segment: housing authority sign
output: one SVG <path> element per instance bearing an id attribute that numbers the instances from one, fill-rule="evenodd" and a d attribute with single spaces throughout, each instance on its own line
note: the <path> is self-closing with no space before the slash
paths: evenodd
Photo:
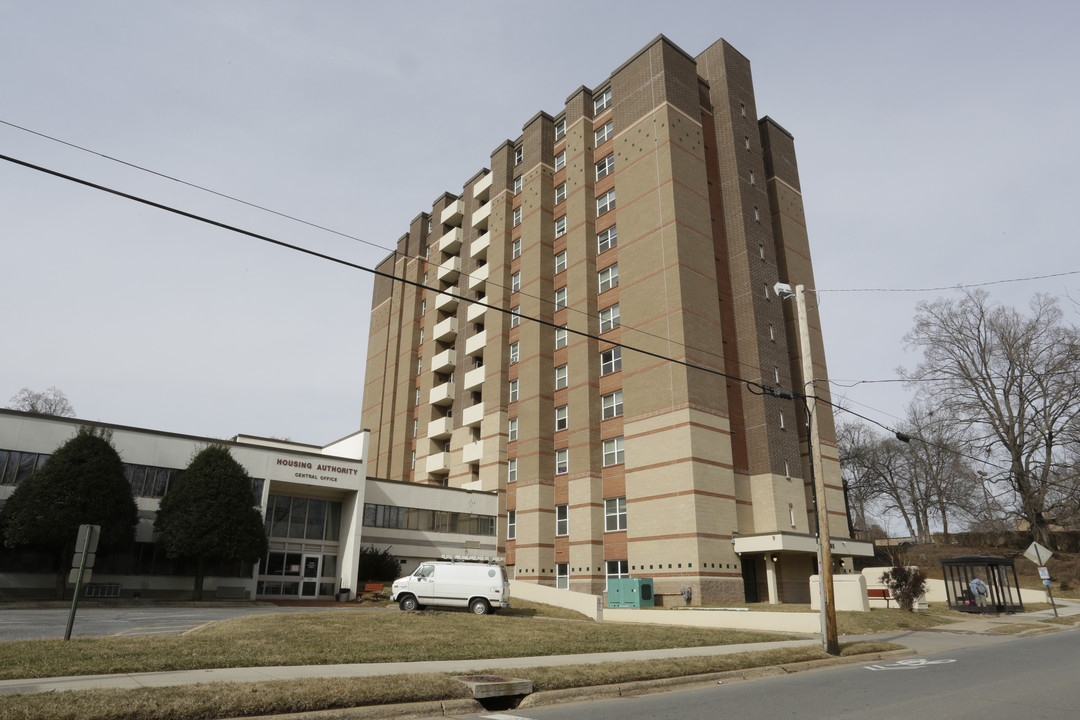
<path id="1" fill-rule="evenodd" d="M 278 457 L 271 461 L 268 474 L 272 480 L 299 482 L 307 484 L 324 484 L 339 486 L 355 487 L 359 485 L 361 469 L 339 461 L 323 460 L 316 458 Z"/>

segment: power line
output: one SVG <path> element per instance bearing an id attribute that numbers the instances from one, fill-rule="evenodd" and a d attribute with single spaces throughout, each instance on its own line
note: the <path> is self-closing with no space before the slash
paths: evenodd
<path id="1" fill-rule="evenodd" d="M 839 293 L 844 292 L 877 292 L 900 293 L 937 292 L 969 288 L 982 287 L 994 285 L 1029 281 L 1076 275 L 1080 274 L 1080 270 L 1034 276 L 996 280 L 976 283 L 924 288 L 841 288 L 808 290 L 808 292 L 826 293 L 831 292 Z"/>

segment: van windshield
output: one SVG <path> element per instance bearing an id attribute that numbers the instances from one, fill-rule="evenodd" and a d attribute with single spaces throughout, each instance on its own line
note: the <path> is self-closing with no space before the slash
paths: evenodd
<path id="1" fill-rule="evenodd" d="M 431 565 L 422 565 L 414 572 L 414 576 L 419 577 L 429 577 L 433 575 L 435 567 Z"/>

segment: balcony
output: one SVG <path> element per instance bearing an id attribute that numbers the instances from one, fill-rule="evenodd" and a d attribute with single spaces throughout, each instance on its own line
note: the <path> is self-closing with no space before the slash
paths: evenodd
<path id="1" fill-rule="evenodd" d="M 466 340 L 466 355 L 471 356 L 482 353 L 486 345 L 486 330 L 474 335 Z"/>
<path id="2" fill-rule="evenodd" d="M 457 317 L 449 317 L 436 324 L 433 330 L 433 339 L 442 342 L 452 342 L 456 337 L 458 333 L 458 321 Z"/>
<path id="3" fill-rule="evenodd" d="M 468 390 L 482 385 L 486 376 L 485 367 L 481 366 L 465 373 L 464 380 L 464 389 Z"/>
<path id="4" fill-rule="evenodd" d="M 484 407 L 482 402 L 466 408 L 462 414 L 462 425 L 466 427 L 471 427 L 480 425 L 484 415 Z"/>
<path id="5" fill-rule="evenodd" d="M 443 291 L 436 295 L 434 303 L 434 307 L 437 311 L 441 311 L 449 313 L 454 311 L 457 307 L 459 300 L 459 291 L 455 286 Z"/>
<path id="6" fill-rule="evenodd" d="M 484 177 L 477 181 L 473 187 L 473 197 L 480 200 L 487 200 L 490 195 L 490 190 L 492 186 L 493 177 L 493 173 L 487 173 Z"/>
<path id="7" fill-rule="evenodd" d="M 462 449 L 462 463 L 477 462 L 481 460 L 483 453 L 483 441 L 481 440 L 464 445 Z"/>
<path id="8" fill-rule="evenodd" d="M 490 244 L 490 232 L 485 232 L 477 238 L 473 240 L 470 246 L 470 257 L 479 260 L 486 260 L 488 251 Z"/>
<path id="9" fill-rule="evenodd" d="M 431 370 L 435 372 L 446 372 L 454 369 L 456 365 L 456 348 L 451 347 L 436 354 L 432 360 Z"/>
<path id="10" fill-rule="evenodd" d="M 434 386 L 429 393 L 429 403 L 433 405 L 447 405 L 452 403 L 454 398 L 454 384 L 450 382 L 447 382 Z"/>
<path id="11" fill-rule="evenodd" d="M 458 199 L 445 207 L 441 215 L 440 221 L 444 224 L 452 225 L 456 227 L 460 227 L 464 212 L 464 200 Z"/>
<path id="12" fill-rule="evenodd" d="M 444 417 L 433 421 L 429 422 L 427 430 L 427 437 L 432 440 L 437 439 L 445 439 L 451 435 L 453 427 L 453 419 L 450 417 Z"/>
<path id="13" fill-rule="evenodd" d="M 491 212 L 491 203 L 487 203 L 479 207 L 472 212 L 471 223 L 473 228 L 484 230 L 488 229 L 488 223 Z"/>
<path id="14" fill-rule="evenodd" d="M 489 266 L 486 264 L 476 268 L 470 272 L 468 280 L 468 289 L 471 291 L 486 287 L 486 282 L 489 276 Z"/>
<path id="15" fill-rule="evenodd" d="M 440 452 L 427 456 L 425 467 L 427 473 L 432 474 L 444 474 L 449 472 L 449 453 L 445 452 Z"/>
<path id="16" fill-rule="evenodd" d="M 481 305 L 480 303 L 488 303 L 488 298 L 485 296 L 478 299 L 478 303 L 474 303 L 469 305 L 466 312 L 467 322 L 474 322 L 481 318 L 483 318 L 489 309 L 486 305 Z"/>
<path id="17" fill-rule="evenodd" d="M 457 253 L 462 243 L 463 237 L 463 230 L 460 227 L 452 229 L 441 237 L 437 247 L 438 251 L 447 253 L 453 255 Z"/>
<path id="18" fill-rule="evenodd" d="M 437 281 L 450 282 L 455 282 L 460 274 L 461 265 L 461 261 L 459 257 L 452 257 L 438 266 L 436 276 Z"/>

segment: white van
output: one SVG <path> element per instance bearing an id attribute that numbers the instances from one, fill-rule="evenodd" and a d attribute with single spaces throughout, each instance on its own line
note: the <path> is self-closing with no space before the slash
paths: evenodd
<path id="1" fill-rule="evenodd" d="M 418 610 L 428 606 L 468 607 L 475 614 L 482 615 L 501 607 L 509 607 L 509 583 L 503 566 L 491 563 L 440 561 L 423 562 L 411 575 L 396 580 L 392 586 L 391 600 L 398 602 L 400 609 L 406 611 Z"/>

